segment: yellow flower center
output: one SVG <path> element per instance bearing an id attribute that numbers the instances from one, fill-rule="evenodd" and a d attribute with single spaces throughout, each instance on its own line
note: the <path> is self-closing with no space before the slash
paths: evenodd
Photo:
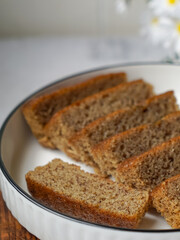
<path id="1" fill-rule="evenodd" d="M 177 2 L 177 0 L 167 0 L 168 5 L 175 5 Z"/>
<path id="2" fill-rule="evenodd" d="M 157 25 L 159 21 L 160 20 L 156 17 L 154 17 L 151 21 L 152 25 Z"/>
<path id="3" fill-rule="evenodd" d="M 180 34 L 180 22 L 179 22 L 176 27 L 178 34 Z"/>

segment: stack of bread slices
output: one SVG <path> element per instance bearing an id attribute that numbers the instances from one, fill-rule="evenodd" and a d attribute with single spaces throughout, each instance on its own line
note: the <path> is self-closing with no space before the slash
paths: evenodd
<path id="1" fill-rule="evenodd" d="M 154 206 L 166 219 L 173 228 L 180 228 L 180 174 L 180 137 L 180 114 L 173 91 L 169 91 L 156 96 L 153 91 L 153 86 L 141 79 L 128 82 L 125 72 L 101 75 L 72 86 L 57 90 L 48 94 L 32 99 L 23 106 L 22 111 L 26 120 L 39 143 L 46 147 L 59 149 L 76 161 L 80 161 L 94 168 L 96 175 L 85 172 L 75 165 L 66 163 L 59 159 L 55 159 L 48 164 L 27 173 L 26 178 L 29 191 L 33 196 L 44 204 L 69 216 L 90 222 L 111 226 L 130 228 L 137 228 L 139 223 L 150 206 Z M 115 180 L 110 179 L 111 175 Z"/>

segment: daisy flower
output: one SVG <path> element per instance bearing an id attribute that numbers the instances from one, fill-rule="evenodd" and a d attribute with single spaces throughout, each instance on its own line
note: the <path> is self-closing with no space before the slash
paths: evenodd
<path id="1" fill-rule="evenodd" d="M 170 48 L 171 48 L 173 52 L 175 52 L 180 58 L 180 20 L 175 20 L 173 21 L 172 22 L 171 31 L 169 31 L 169 37 L 170 35 L 169 39 L 166 40 L 166 43 L 165 48 L 166 46 Z"/>
<path id="2" fill-rule="evenodd" d="M 175 53 L 180 59 L 180 20 L 164 17 L 151 17 L 144 27 L 142 29 L 141 33 L 150 40 L 154 44 L 162 46 L 167 49 L 170 54 L 174 54 Z"/>
<path id="3" fill-rule="evenodd" d="M 147 38 L 148 38 L 148 40 L 152 41 L 152 43 L 157 45 L 160 44 L 164 43 L 164 40 L 169 38 L 169 30 L 172 24 L 170 19 L 166 17 L 158 17 L 147 14 L 143 21 L 143 25 L 144 25 L 141 30 L 141 34 Z"/>
<path id="4" fill-rule="evenodd" d="M 156 16 L 167 16 L 180 18 L 180 0 L 149 0 L 148 6 L 153 12 Z"/>

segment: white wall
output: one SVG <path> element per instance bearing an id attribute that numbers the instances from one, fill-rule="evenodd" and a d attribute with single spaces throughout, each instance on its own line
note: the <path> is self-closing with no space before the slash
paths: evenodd
<path id="1" fill-rule="evenodd" d="M 129 11 L 123 15 L 118 15 L 109 4 L 114 3 L 114 0 L 0 0 L 0 37 L 13 36 L 45 35 L 51 35 L 49 34 L 58 35 L 95 35 L 103 33 L 121 35 L 128 35 L 137 33 L 139 26 L 139 20 L 141 13 L 145 7 L 145 0 L 132 0 L 133 3 L 129 9 Z"/>

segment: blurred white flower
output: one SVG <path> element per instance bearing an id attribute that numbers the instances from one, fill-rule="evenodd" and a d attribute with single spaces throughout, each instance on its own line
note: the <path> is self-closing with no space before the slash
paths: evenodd
<path id="1" fill-rule="evenodd" d="M 149 0 L 148 6 L 153 12 L 156 16 L 168 16 L 173 17 L 180 18 L 180 0 Z"/>
<path id="2" fill-rule="evenodd" d="M 118 13 L 124 13 L 127 9 L 129 0 L 115 0 L 115 6 Z"/>
<path id="3" fill-rule="evenodd" d="M 157 17 L 151 16 L 146 23 L 142 29 L 141 33 L 150 40 L 153 44 L 160 45 L 169 50 L 169 52 L 176 53 L 180 58 L 180 20 L 164 17 Z"/>
<path id="4" fill-rule="evenodd" d="M 168 39 L 169 37 L 169 31 L 171 24 L 172 26 L 171 21 L 169 18 L 165 17 L 157 17 L 150 15 L 146 14 L 146 17 L 144 17 L 143 26 L 141 30 L 141 34 L 150 40 L 152 43 L 157 45 L 160 44 L 164 43 L 165 39 Z"/>
<path id="5" fill-rule="evenodd" d="M 141 32 L 144 36 L 154 44 L 161 46 L 167 49 L 170 54 L 176 56 L 176 59 L 180 59 L 180 0 L 147 0 L 148 4 L 147 6 L 149 11 L 144 14 L 142 27 Z M 126 11 L 131 0 L 114 0 L 117 12 L 122 13 Z"/>
<path id="6" fill-rule="evenodd" d="M 166 47 L 171 48 L 173 52 L 174 51 L 180 58 L 180 21 L 175 20 L 173 21 L 172 22 L 171 31 L 169 31 L 170 37 L 169 42 L 167 39 L 166 44 L 165 48 Z"/>

